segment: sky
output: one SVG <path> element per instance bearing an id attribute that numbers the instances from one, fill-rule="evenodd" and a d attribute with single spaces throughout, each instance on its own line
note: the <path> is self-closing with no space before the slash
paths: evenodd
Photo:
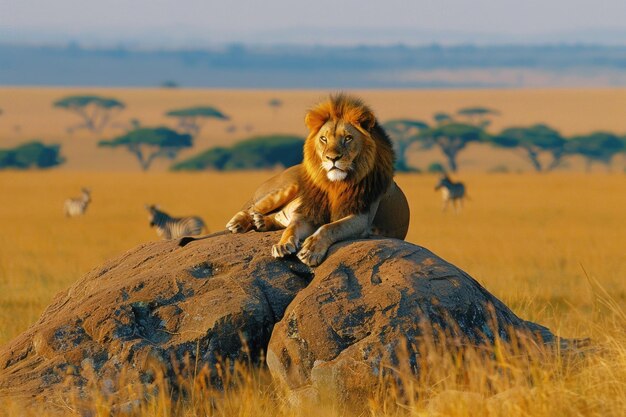
<path id="1" fill-rule="evenodd" d="M 626 0 L 333 0 L 299 1 L 295 0 L 37 0 L 0 0 L 0 43 L 50 43 L 74 41 L 87 44 L 122 44 L 132 46 L 195 46 L 237 43 L 259 44 L 294 43 L 343 45 L 368 44 L 477 43 L 481 44 L 500 43 L 589 42 L 626 44 Z"/>

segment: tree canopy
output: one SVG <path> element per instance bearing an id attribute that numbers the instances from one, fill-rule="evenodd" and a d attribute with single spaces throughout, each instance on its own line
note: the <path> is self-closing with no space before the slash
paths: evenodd
<path id="1" fill-rule="evenodd" d="M 418 135 L 421 130 L 428 128 L 428 124 L 420 120 L 408 119 L 396 119 L 388 121 L 383 124 L 383 127 L 390 137 L 394 145 L 396 157 L 395 169 L 400 172 L 406 172 L 415 171 L 415 168 L 410 167 L 407 163 L 406 158 L 406 152 L 411 144 L 418 140 Z"/>
<path id="2" fill-rule="evenodd" d="M 557 166 L 563 154 L 563 147 L 566 141 L 558 131 L 544 124 L 537 124 L 529 127 L 513 127 L 505 129 L 497 135 L 492 138 L 492 144 L 506 148 L 518 148 L 523 150 L 525 155 L 537 171 L 542 171 L 543 167 L 539 159 L 540 152 L 547 152 L 551 154 L 553 159 L 548 169 L 551 169 Z"/>
<path id="3" fill-rule="evenodd" d="M 157 127 L 155 128 L 137 128 L 125 134 L 110 140 L 103 140 L 99 142 L 99 146 L 106 147 L 124 147 L 136 157 L 140 165 L 143 170 L 148 170 L 155 158 L 163 158 L 174 159 L 182 149 L 191 147 L 193 146 L 191 134 L 179 133 L 166 127 Z"/>
<path id="4" fill-rule="evenodd" d="M 418 137 L 424 148 L 429 148 L 434 146 L 440 149 L 446 158 L 450 170 L 456 172 L 458 168 L 457 159 L 459 153 L 470 143 L 486 141 L 490 136 L 480 127 L 473 125 L 454 122 L 450 122 L 423 130 L 419 133 Z"/>
<path id="5" fill-rule="evenodd" d="M 417 136 L 420 130 L 428 128 L 429 126 L 428 124 L 420 120 L 410 119 L 396 119 L 385 122 L 383 125 L 385 131 L 391 135 L 396 135 L 405 137 L 412 136 Z"/>
<path id="6" fill-rule="evenodd" d="M 476 106 L 468 107 L 462 108 L 457 111 L 457 115 L 464 119 L 469 123 L 485 128 L 490 125 L 491 121 L 489 118 L 493 116 L 500 115 L 498 111 L 486 107 Z"/>
<path id="7" fill-rule="evenodd" d="M 229 148 L 221 147 L 212 148 L 186 160 L 173 165 L 172 170 L 241 170 L 273 168 L 277 166 L 288 167 L 302 162 L 302 149 L 304 141 L 303 136 L 273 135 L 253 137 L 238 143 Z"/>
<path id="8" fill-rule="evenodd" d="M 618 137 L 617 135 L 607 132 L 594 132 L 586 135 L 581 135 L 573 137 L 567 141 L 564 148 L 566 154 L 578 154 L 584 157 L 587 161 L 587 167 L 589 168 L 592 162 L 598 162 L 609 165 L 614 155 L 620 152 L 626 151 L 626 139 Z"/>
<path id="9" fill-rule="evenodd" d="M 58 100 L 54 102 L 54 106 L 57 107 L 70 109 L 75 108 L 80 108 L 92 105 L 102 108 L 108 109 L 115 108 L 124 108 L 125 106 L 121 101 L 111 98 L 107 98 L 94 95 L 76 95 L 74 96 L 69 96 Z"/>
<path id="10" fill-rule="evenodd" d="M 0 169 L 5 168 L 27 169 L 30 168 L 50 168 L 61 164 L 66 161 L 60 154 L 60 145 L 48 145 L 44 144 L 39 141 L 33 141 L 18 146 L 11 149 L 0 149 Z"/>
<path id="11" fill-rule="evenodd" d="M 496 110 L 485 107 L 477 106 L 473 107 L 467 107 L 459 109 L 457 112 L 458 115 L 472 117 L 476 116 L 497 115 L 500 113 Z"/>
<path id="12" fill-rule="evenodd" d="M 193 135 L 197 135 L 201 129 L 201 119 L 206 119 L 229 120 L 229 117 L 216 108 L 209 106 L 193 106 L 195 107 L 190 107 L 173 110 L 167 112 L 165 116 L 178 118 L 178 127 L 181 131 Z"/>
<path id="13" fill-rule="evenodd" d="M 166 114 L 166 116 L 177 117 L 191 117 L 212 118 L 228 120 L 228 117 L 214 107 L 204 106 L 198 106 L 169 111 Z"/>
<path id="14" fill-rule="evenodd" d="M 96 133 L 102 131 L 109 123 L 114 113 L 125 108 L 124 103 L 116 99 L 92 95 L 72 95 L 58 100 L 53 103 L 54 107 L 65 109 L 74 113 L 81 117 L 84 123 L 69 128 L 70 132 L 76 129 L 84 128 Z"/>

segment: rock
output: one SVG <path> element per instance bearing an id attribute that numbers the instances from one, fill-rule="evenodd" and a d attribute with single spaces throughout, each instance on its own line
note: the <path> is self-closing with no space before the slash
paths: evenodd
<path id="1" fill-rule="evenodd" d="M 242 337 L 246 339 L 250 360 L 257 361 L 265 350 L 273 327 L 297 292 L 306 286 L 312 277 L 311 271 L 295 260 L 277 261 L 270 256 L 270 247 L 278 238 L 276 233 L 255 233 L 244 235 L 215 237 L 179 248 L 176 241 L 148 243 L 138 247 L 88 273 L 68 290 L 57 295 L 38 321 L 25 332 L 0 350 L 0 395 L 15 397 L 49 394 L 65 385 L 69 377 L 75 377 L 73 384 L 85 384 L 84 375 L 92 372 L 101 381 L 119 381 L 119 371 L 124 368 L 137 371 L 125 374 L 130 382 L 145 381 L 150 361 L 156 360 L 172 374 L 176 363 L 183 364 L 187 356 L 194 362 L 198 351 L 200 366 L 214 363 L 219 359 L 247 359 L 242 344 Z M 105 384 L 105 391 L 115 390 Z"/>
<path id="2" fill-rule="evenodd" d="M 117 392 L 121 372 L 125 375 L 124 383 L 150 383 L 155 363 L 163 370 L 171 387 L 177 388 L 177 365 L 198 362 L 198 368 L 211 367 L 220 359 L 259 361 L 267 351 L 267 363 L 272 374 L 293 389 L 293 403 L 309 403 L 329 390 L 343 397 L 367 395 L 380 372 L 380 363 L 398 363 L 397 350 L 405 339 L 417 343 L 426 323 L 433 324 L 461 339 L 475 344 L 494 341 L 493 319 L 497 322 L 496 331 L 505 340 L 518 330 L 531 333 L 539 341 L 551 343 L 556 339 L 547 329 L 520 319 L 468 275 L 419 246 L 393 239 L 358 240 L 335 245 L 326 261 L 314 271 L 294 259 L 276 260 L 270 256 L 270 246 L 278 240 L 281 232 L 226 235 L 198 241 L 181 248 L 173 241 L 146 243 L 90 272 L 65 292 L 58 294 L 36 323 L 0 350 L 0 395 L 23 398 L 56 396 L 68 387 L 84 387 L 94 378 L 99 381 L 103 396 Z M 130 404 L 133 400 L 120 398 L 118 405 Z"/>
<path id="3" fill-rule="evenodd" d="M 398 364 L 417 372 L 420 343 L 426 339 L 447 334 L 447 343 L 477 345 L 493 343 L 496 336 L 506 341 L 514 337 L 529 337 L 542 343 L 554 343 L 557 339 L 548 329 L 521 319 L 467 274 L 423 248 L 406 242 L 389 239 L 373 239 L 335 245 L 326 261 L 315 270 L 315 277 L 305 289 L 301 290 L 286 310 L 284 318 L 274 327 L 267 354 L 267 363 L 272 374 L 295 392 L 307 392 L 310 397 L 312 387 L 320 397 L 331 396 L 342 402 L 363 403 L 379 381 L 383 365 L 398 366 Z M 407 353 L 399 359 L 400 351 Z"/>

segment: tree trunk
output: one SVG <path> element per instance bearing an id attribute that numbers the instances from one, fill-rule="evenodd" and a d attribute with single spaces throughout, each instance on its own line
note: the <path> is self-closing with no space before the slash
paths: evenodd
<path id="1" fill-rule="evenodd" d="M 97 125 L 97 131 L 100 132 L 108 126 L 110 122 L 115 110 L 113 109 L 107 109 L 101 111 L 101 115 L 99 123 Z"/>
<path id="2" fill-rule="evenodd" d="M 551 150 L 552 160 L 550 164 L 547 168 L 547 171 L 551 171 L 560 166 L 562 160 L 565 155 L 563 150 L 564 149 L 560 148 L 559 149 L 555 149 Z"/>
<path id="3" fill-rule="evenodd" d="M 135 155 L 143 171 L 147 171 L 151 162 L 144 160 L 144 157 L 140 147 L 138 146 L 129 146 L 129 151 Z"/>
<path id="4" fill-rule="evenodd" d="M 146 159 L 144 165 L 145 168 L 143 169 L 147 171 L 156 157 L 158 157 L 161 151 L 161 149 L 158 150 L 150 154 Z"/>
<path id="5" fill-rule="evenodd" d="M 542 171 L 542 167 L 540 162 L 538 159 L 538 153 L 532 149 L 528 148 L 527 149 L 527 155 L 530 161 L 534 168 L 537 172 L 541 172 Z"/>
<path id="6" fill-rule="evenodd" d="M 78 107 L 73 107 L 74 111 L 84 120 L 84 127 L 88 129 L 89 130 L 94 131 L 95 127 L 93 121 L 93 120 L 84 108 Z"/>
<path id="7" fill-rule="evenodd" d="M 406 162 L 406 151 L 408 147 L 411 144 L 407 141 L 400 141 L 396 142 L 396 144 L 397 149 L 396 156 L 396 166 L 403 167 L 403 169 L 408 166 Z"/>
<path id="8" fill-rule="evenodd" d="M 444 155 L 446 156 L 448 166 L 451 172 L 457 172 L 457 164 L 456 160 L 457 152 L 451 151 L 444 151 Z"/>
<path id="9" fill-rule="evenodd" d="M 562 158 L 560 156 L 558 157 L 554 156 L 552 161 L 548 167 L 546 169 L 547 171 L 551 171 L 558 167 L 561 163 Z"/>

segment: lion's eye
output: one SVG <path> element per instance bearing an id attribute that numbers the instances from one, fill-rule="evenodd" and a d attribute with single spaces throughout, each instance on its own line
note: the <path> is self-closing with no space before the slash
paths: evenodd
<path id="1" fill-rule="evenodd" d="M 324 136 L 320 136 L 319 140 L 323 143 L 327 143 L 327 138 Z"/>
<path id="2" fill-rule="evenodd" d="M 349 135 L 346 135 L 344 141 L 345 139 L 346 144 L 347 143 L 353 140 L 353 136 Z"/>

